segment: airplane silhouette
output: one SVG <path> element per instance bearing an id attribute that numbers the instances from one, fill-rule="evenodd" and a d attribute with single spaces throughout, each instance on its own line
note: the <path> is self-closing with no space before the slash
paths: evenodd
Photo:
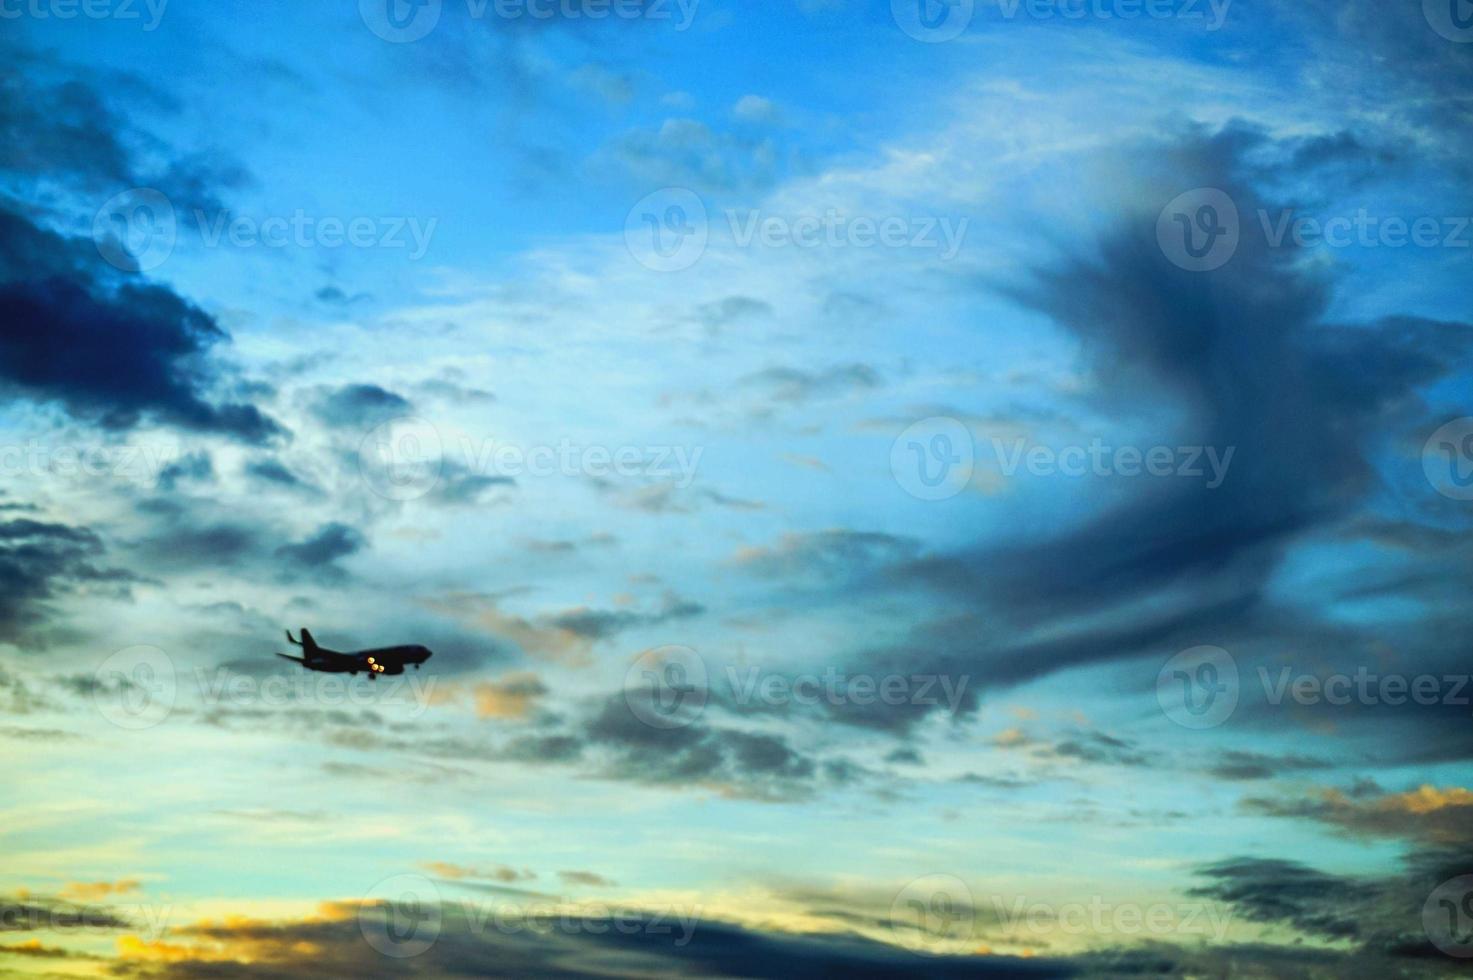
<path id="1" fill-rule="evenodd" d="M 405 666 L 411 664 L 417 669 L 432 656 L 432 652 L 422 645 L 408 645 L 373 649 L 348 653 L 331 650 L 319 646 L 308 629 L 302 628 L 300 641 L 293 637 L 289 630 L 285 632 L 290 643 L 303 649 L 304 656 L 299 658 L 277 652 L 278 657 L 301 664 L 305 669 L 322 672 L 358 674 L 365 671 L 375 681 L 380 674 L 395 675 L 404 674 Z"/>

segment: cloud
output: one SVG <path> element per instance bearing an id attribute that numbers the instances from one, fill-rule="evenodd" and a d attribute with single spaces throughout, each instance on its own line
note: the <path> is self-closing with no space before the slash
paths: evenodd
<path id="1" fill-rule="evenodd" d="M 115 881 L 75 882 L 66 884 L 59 893 L 61 898 L 82 901 L 97 901 L 113 896 L 140 891 L 140 881 L 134 877 Z"/>
<path id="2" fill-rule="evenodd" d="M 357 529 L 338 522 L 331 522 L 320 527 L 317 532 L 305 540 L 276 548 L 275 555 L 301 571 L 319 575 L 327 574 L 339 579 L 346 574 L 337 564 L 339 560 L 352 556 L 366 547 L 367 541 Z"/>
<path id="3" fill-rule="evenodd" d="M 452 617 L 467 625 L 512 643 L 528 655 L 575 663 L 584 662 L 594 645 L 610 640 L 625 632 L 700 616 L 706 611 L 702 604 L 667 593 L 659 605 L 648 611 L 575 607 L 527 617 L 505 611 L 502 606 L 506 596 L 458 593 L 423 603 L 427 608 Z"/>
<path id="4" fill-rule="evenodd" d="M 412 413 L 413 404 L 402 396 L 373 384 L 349 384 L 335 388 L 320 391 L 313 402 L 311 411 L 321 421 L 330 427 L 368 430 L 382 422 Z"/>
<path id="5" fill-rule="evenodd" d="M 1235 750 L 1225 750 L 1219 754 L 1209 771 L 1213 775 L 1224 779 L 1241 781 L 1269 779 L 1288 772 L 1298 772 L 1328 768 L 1330 763 L 1322 759 L 1293 754 L 1273 755 Z"/>
<path id="6" fill-rule="evenodd" d="M 181 207 L 215 209 L 219 207 L 218 191 L 249 186 L 252 177 L 237 161 L 217 152 L 199 151 L 185 155 L 174 154 L 165 141 L 136 122 L 152 112 L 175 116 L 180 106 L 172 96 L 140 73 L 110 70 L 91 60 L 84 66 L 65 63 L 54 56 L 20 47 L 17 35 L 7 34 L 0 51 L 11 70 L 0 82 L 0 170 L 21 179 L 56 181 L 88 193 L 111 192 L 132 186 L 157 189 Z"/>
<path id="7" fill-rule="evenodd" d="M 1292 861 L 1242 858 L 1231 859 L 1204 867 L 1197 872 L 1211 883 L 1190 889 L 1190 894 L 1230 903 L 1238 913 L 1254 922 L 1285 922 L 1306 933 L 1331 939 L 1355 938 L 1360 935 L 1359 918 L 1368 903 L 1379 897 L 1379 890 L 1356 880 L 1324 873 Z"/>
<path id="8" fill-rule="evenodd" d="M 269 485 L 299 492 L 311 496 L 321 496 L 321 490 L 299 477 L 277 459 L 262 459 L 249 461 L 243 470 L 248 477 Z"/>
<path id="9" fill-rule="evenodd" d="M 1325 789 L 1304 797 L 1244 799 L 1243 805 L 1248 811 L 1273 816 L 1313 820 L 1335 826 L 1357 837 L 1406 839 L 1428 845 L 1473 845 L 1473 791 L 1460 787 L 1439 788 L 1426 785 L 1406 793 L 1354 797 L 1338 789 Z"/>
<path id="10" fill-rule="evenodd" d="M 884 384 L 878 372 L 868 365 L 857 363 L 833 367 L 817 372 L 788 367 L 774 367 L 745 376 L 739 383 L 763 390 L 774 401 L 792 404 L 800 404 L 819 398 L 837 397 L 879 388 Z"/>
<path id="11" fill-rule="evenodd" d="M 508 720 L 525 719 L 539 700 L 550 692 L 537 675 L 529 672 L 520 672 L 508 675 L 498 680 L 478 683 L 471 688 L 478 717 Z"/>
<path id="12" fill-rule="evenodd" d="M 920 551 L 919 542 L 888 534 L 841 529 L 817 532 L 792 532 L 784 535 L 775 546 L 744 548 L 735 556 L 735 563 L 746 571 L 767 578 L 784 578 L 833 582 L 862 577 L 876 571 L 917 557 Z"/>
<path id="13" fill-rule="evenodd" d="M 0 944 L 0 955 L 9 955 L 30 958 L 44 959 L 93 958 L 85 954 L 71 951 L 58 947 L 50 947 L 43 945 L 39 939 L 31 939 L 15 944 Z"/>
<path id="14" fill-rule="evenodd" d="M 420 865 L 426 870 L 439 877 L 452 880 L 477 880 L 494 881 L 509 884 L 537 879 L 537 874 L 529 869 L 518 869 L 505 865 L 483 866 L 467 866 L 441 861 L 432 861 Z"/>
<path id="15" fill-rule="evenodd" d="M 249 404 L 212 401 L 209 393 L 221 378 L 221 367 L 210 355 L 228 336 L 212 317 L 165 286 L 122 275 L 105 266 L 92 243 L 62 237 L 0 207 L 0 389 L 38 403 L 61 405 L 72 417 L 112 430 L 131 429 L 148 420 L 259 445 L 285 435 L 280 425 Z"/>
<path id="16" fill-rule="evenodd" d="M 1380 482 L 1375 447 L 1427 414 L 1423 391 L 1467 366 L 1473 333 L 1469 326 L 1403 314 L 1348 325 L 1329 319 L 1337 284 L 1333 270 L 1246 231 L 1232 261 L 1212 273 L 1185 272 L 1168 260 L 1155 238 L 1158 203 L 1147 213 L 1127 204 L 1098 240 L 1037 264 L 1025 275 L 989 279 L 989 289 L 1054 324 L 1078 348 L 1088 379 L 1075 397 L 1097 418 L 1153 420 L 1132 438 L 1162 445 L 1234 448 L 1233 462 L 1221 487 L 1190 479 L 1145 481 L 1089 500 L 1057 528 L 1014 542 L 999 538 L 990 520 L 954 529 L 973 543 L 876 571 L 872 586 L 902 593 L 923 586 L 945 604 L 940 613 L 917 623 L 905 641 L 857 654 L 860 662 L 901 663 L 934 673 L 972 674 L 999 688 L 1073 668 L 1190 647 L 1208 636 L 1221 645 L 1239 639 L 1329 636 L 1333 627 L 1278 608 L 1268 588 L 1292 546 L 1350 519 Z M 1224 188 L 1246 216 L 1271 205 L 1261 187 L 1273 176 L 1290 179 L 1293 152 L 1253 126 L 1233 122 L 1216 130 L 1192 128 L 1133 153 L 1143 179 Z"/>
<path id="17" fill-rule="evenodd" d="M 215 482 L 216 476 L 212 457 L 207 451 L 199 451 L 187 455 L 165 466 L 159 473 L 158 486 L 161 491 L 172 492 L 183 482 L 202 483 Z"/>
<path id="18" fill-rule="evenodd" d="M 699 909 L 621 909 L 611 913 L 605 903 L 583 911 L 575 904 L 560 914 L 525 913 L 509 904 L 496 915 L 445 902 L 438 907 L 440 928 L 434 942 L 419 956 L 393 960 L 397 973 L 415 977 L 511 975 L 530 978 L 607 976 L 610 963 L 626 974 L 644 976 L 725 976 L 754 978 L 900 975 L 923 964 L 927 976 L 937 978 L 1035 978 L 1075 976 L 1081 971 L 1065 961 L 994 956 L 925 956 L 851 935 L 801 935 L 759 931 L 701 918 Z M 122 959 L 114 965 L 125 976 L 162 980 L 207 975 L 212 977 L 287 976 L 299 968 L 302 956 L 310 954 L 315 975 L 341 977 L 371 975 L 382 970 L 385 958 L 364 941 L 364 930 L 376 936 L 392 910 L 381 903 L 325 902 L 317 915 L 300 919 L 262 920 L 240 918 L 224 923 L 200 923 L 173 930 L 169 943 L 147 943 L 134 937 L 121 944 Z"/>
<path id="19" fill-rule="evenodd" d="M 558 871 L 558 876 L 565 884 L 605 888 L 610 887 L 615 887 L 617 883 L 596 873 L 578 870 Z"/>
<path id="20" fill-rule="evenodd" d="M 101 538 L 88 528 L 28 519 L 0 521 L 0 642 L 15 642 L 34 633 L 46 620 L 46 602 L 64 594 L 87 590 L 126 595 L 128 586 L 142 580 L 126 570 L 103 567 L 98 564 L 105 551 Z"/>

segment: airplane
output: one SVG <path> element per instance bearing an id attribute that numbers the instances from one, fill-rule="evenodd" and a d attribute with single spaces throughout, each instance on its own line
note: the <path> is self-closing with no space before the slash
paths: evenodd
<path id="1" fill-rule="evenodd" d="M 307 628 L 300 629 L 302 640 L 296 640 L 288 629 L 285 633 L 289 642 L 303 649 L 304 656 L 299 658 L 277 652 L 278 657 L 301 664 L 305 669 L 320 672 L 358 674 L 365 671 L 371 680 L 376 680 L 379 675 L 402 675 L 406 665 L 412 665 L 417 669 L 432 656 L 432 652 L 422 645 L 408 645 L 373 649 L 348 653 L 331 650 L 319 646 Z"/>

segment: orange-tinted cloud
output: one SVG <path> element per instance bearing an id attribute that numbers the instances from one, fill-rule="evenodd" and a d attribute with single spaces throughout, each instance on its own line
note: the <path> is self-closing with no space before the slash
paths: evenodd
<path id="1" fill-rule="evenodd" d="M 106 881 L 92 882 L 74 882 L 66 884 L 59 893 L 62 898 L 78 901 L 97 901 L 114 896 L 137 892 L 140 888 L 140 882 L 132 877 L 111 882 Z"/>
<path id="2" fill-rule="evenodd" d="M 0 954 L 26 957 L 51 959 L 70 958 L 92 958 L 81 954 L 57 947 L 50 947 L 44 946 L 39 939 L 31 939 L 20 943 L 11 945 L 0 944 Z"/>
<path id="3" fill-rule="evenodd" d="M 478 717 L 493 719 L 518 720 L 526 718 L 537 700 L 547 694 L 548 690 L 535 673 L 521 672 L 508 675 L 496 681 L 478 683 L 472 688 Z"/>
<path id="4" fill-rule="evenodd" d="M 484 867 L 471 867 L 440 861 L 433 861 L 420 864 L 422 868 L 439 877 L 454 880 L 491 880 L 507 883 L 532 880 L 538 876 L 529 869 L 517 869 L 504 865 L 496 865 Z"/>

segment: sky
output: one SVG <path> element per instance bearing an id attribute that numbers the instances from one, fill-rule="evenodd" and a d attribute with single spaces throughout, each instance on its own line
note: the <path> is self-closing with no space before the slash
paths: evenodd
<path id="1" fill-rule="evenodd" d="M 0 748 L 0 975 L 61 977 L 662 976 L 1442 976 L 1464 970 L 1473 954 L 1473 700 L 1467 629 L 1473 580 L 1473 9 L 1466 0 L 425 0 L 0 0 Z M 275 657 L 303 627 L 334 651 L 422 643 L 434 657 L 394 677 L 317 673 Z"/>

